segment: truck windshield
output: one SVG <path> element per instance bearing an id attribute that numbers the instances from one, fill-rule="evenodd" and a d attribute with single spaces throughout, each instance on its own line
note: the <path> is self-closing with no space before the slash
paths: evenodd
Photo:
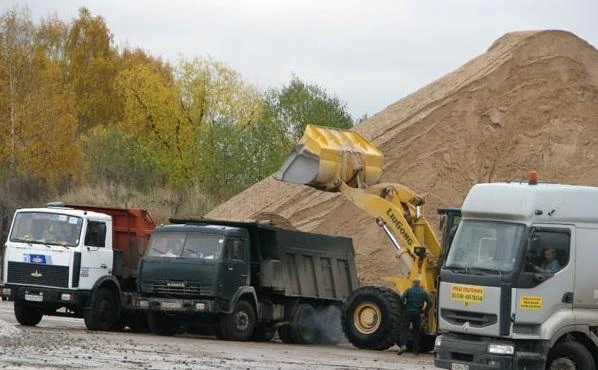
<path id="1" fill-rule="evenodd" d="M 460 224 L 450 249 L 445 266 L 449 269 L 462 269 L 466 272 L 505 273 L 513 270 L 523 238 L 525 226 L 521 224 L 471 220 L 463 220 Z"/>
<path id="2" fill-rule="evenodd" d="M 17 242 L 36 243 L 48 245 L 60 245 L 70 247 L 78 246 L 83 222 L 82 218 L 58 213 L 36 212 L 18 212 L 15 217 L 9 240 L 13 242 Z"/>
<path id="3" fill-rule="evenodd" d="M 150 239 L 150 247 L 147 256 L 162 257 L 171 257 L 194 258 L 210 260 L 220 259 L 224 243 L 224 237 L 220 235 L 201 233 L 154 232 Z"/>

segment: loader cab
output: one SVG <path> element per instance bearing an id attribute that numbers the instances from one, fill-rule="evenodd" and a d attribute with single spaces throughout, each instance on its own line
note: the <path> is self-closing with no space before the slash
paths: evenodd
<path id="1" fill-rule="evenodd" d="M 453 239 L 455 235 L 462 216 L 461 213 L 461 209 L 457 208 L 440 208 L 436 210 L 440 217 L 440 221 L 439 228 L 442 232 L 442 242 L 441 247 L 440 266 L 444 262 L 448 253 Z"/>

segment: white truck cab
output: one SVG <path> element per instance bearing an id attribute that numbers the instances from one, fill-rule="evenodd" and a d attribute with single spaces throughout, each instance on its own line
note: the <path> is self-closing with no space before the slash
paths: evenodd
<path id="1" fill-rule="evenodd" d="M 464 370 L 483 369 L 542 369 L 546 368 L 595 369 L 598 356 L 598 208 L 598 188 L 590 187 L 531 182 L 479 184 L 474 186 L 467 195 L 462 208 L 462 219 L 440 274 L 439 299 L 439 327 L 442 335 L 437 338 L 435 349 L 435 365 L 444 368 Z"/>
<path id="2" fill-rule="evenodd" d="M 2 266 L 2 296 L 14 301 L 15 315 L 20 324 L 32 326 L 37 325 L 44 315 L 84 317 L 87 328 L 106 330 L 117 327 L 121 317 L 121 292 L 135 289 L 135 282 L 126 284 L 133 274 L 122 266 L 127 265 L 136 271 L 136 255 L 134 267 L 130 260 L 131 251 L 140 256 L 141 250 L 133 250 L 135 238 L 124 238 L 119 243 L 113 239 L 118 233 L 114 228 L 113 221 L 116 215 L 123 214 L 131 223 L 120 232 L 136 236 L 136 216 L 126 209 L 93 207 L 82 206 L 80 209 L 59 204 L 41 208 L 18 209 L 15 213 L 9 235 L 4 248 Z M 110 213 L 95 212 L 93 208 Z"/>

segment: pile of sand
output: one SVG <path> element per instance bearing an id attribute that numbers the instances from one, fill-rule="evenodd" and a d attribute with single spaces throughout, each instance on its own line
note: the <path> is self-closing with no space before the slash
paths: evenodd
<path id="1" fill-rule="evenodd" d="M 436 207 L 459 207 L 470 187 L 475 183 L 525 178 L 529 169 L 538 169 L 541 180 L 575 184 L 598 185 L 598 163 L 594 161 L 598 154 L 598 51 L 589 44 L 570 33 L 561 31 L 511 32 L 497 40 L 488 51 L 451 73 L 393 104 L 354 128 L 379 147 L 385 153 L 385 171 L 381 181 L 402 183 L 427 198 L 425 216 L 437 225 Z M 384 276 L 397 275 L 401 266 L 393 248 L 372 218 L 337 194 L 325 193 L 303 186 L 284 183 L 268 178 L 234 197 L 209 213 L 207 217 L 241 219 L 262 212 L 275 213 L 287 218 L 300 230 L 351 236 L 354 240 L 360 279 L 365 282 L 375 281 Z"/>

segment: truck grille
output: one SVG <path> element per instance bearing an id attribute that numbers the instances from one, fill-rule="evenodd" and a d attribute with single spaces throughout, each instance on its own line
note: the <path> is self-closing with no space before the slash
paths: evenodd
<path id="1" fill-rule="evenodd" d="M 172 281 L 161 280 L 157 281 L 142 282 L 142 291 L 144 292 L 157 294 L 167 296 L 199 296 L 200 294 L 203 296 L 210 296 L 212 293 L 211 288 L 194 281 Z"/>
<path id="2" fill-rule="evenodd" d="M 63 266 L 40 264 L 17 262 L 8 261 L 8 266 L 7 283 L 54 287 L 68 288 L 69 268 L 68 266 Z"/>
<path id="3" fill-rule="evenodd" d="M 467 321 L 471 327 L 484 327 L 492 325 L 497 323 L 497 316 L 494 314 L 488 314 L 472 312 L 456 310 L 446 309 L 441 309 L 441 317 L 445 320 L 454 325 L 462 325 Z"/>

